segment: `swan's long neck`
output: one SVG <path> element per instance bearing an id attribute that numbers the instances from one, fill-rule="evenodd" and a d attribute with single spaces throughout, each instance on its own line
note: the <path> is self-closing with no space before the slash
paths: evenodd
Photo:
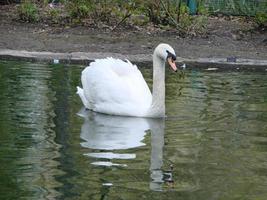
<path id="1" fill-rule="evenodd" d="M 152 98 L 152 102 L 150 110 L 150 115 L 153 117 L 164 117 L 165 115 L 165 64 L 164 60 L 160 59 L 154 52 L 153 57 L 153 85 Z"/>

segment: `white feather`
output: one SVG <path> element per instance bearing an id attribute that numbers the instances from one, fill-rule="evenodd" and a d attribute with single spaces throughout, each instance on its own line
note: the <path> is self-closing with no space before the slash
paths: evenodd
<path id="1" fill-rule="evenodd" d="M 141 73 L 136 66 L 129 62 L 130 61 L 125 62 L 119 59 L 109 58 L 104 59 L 99 59 L 91 63 L 88 67 L 83 70 L 81 79 L 84 91 L 84 96 L 87 100 L 87 102 L 83 100 L 84 98 L 80 96 L 85 107 L 92 110 L 97 112 L 118 115 L 127 115 L 140 116 L 144 115 L 144 111 L 145 111 L 150 107 L 152 99 L 151 93 Z"/>
<path id="2" fill-rule="evenodd" d="M 96 112 L 114 115 L 146 117 L 165 117 L 165 62 L 167 58 L 167 52 L 170 52 L 175 55 L 173 48 L 166 44 L 160 44 L 155 50 L 153 56 L 153 97 L 141 73 L 138 69 L 136 65 L 134 65 L 128 60 L 124 61 L 112 58 L 98 59 L 93 62 L 82 71 L 81 81 L 84 89 L 77 87 L 78 91 L 77 91 L 85 107 Z"/>

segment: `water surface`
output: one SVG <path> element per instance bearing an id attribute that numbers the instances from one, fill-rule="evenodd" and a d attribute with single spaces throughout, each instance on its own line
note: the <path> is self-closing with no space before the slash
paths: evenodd
<path id="1" fill-rule="evenodd" d="M 75 94 L 76 86 L 80 84 L 80 74 L 83 68 L 78 66 L 48 65 L 0 61 L 0 68 L 0 182 L 0 199 L 169 199 L 197 200 L 238 199 L 267 200 L 267 72 L 214 72 L 194 70 L 187 71 L 184 78 L 167 70 L 166 85 L 166 108 L 168 117 L 164 120 L 108 116 L 83 110 L 79 97 Z M 152 70 L 148 67 L 143 67 L 142 72 L 151 87 Z"/>

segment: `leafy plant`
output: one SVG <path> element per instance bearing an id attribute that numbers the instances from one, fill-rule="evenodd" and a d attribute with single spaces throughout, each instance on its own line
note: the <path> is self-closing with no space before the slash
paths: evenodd
<path id="1" fill-rule="evenodd" d="M 59 23 L 60 19 L 60 10 L 59 9 L 51 8 L 53 9 L 49 9 L 48 14 L 48 15 L 52 22 L 56 24 Z"/>
<path id="2" fill-rule="evenodd" d="M 200 15 L 204 15 L 208 16 L 209 15 L 209 11 L 206 5 L 205 6 L 205 2 L 202 0 L 201 0 L 198 2 L 197 13 Z"/>
<path id="3" fill-rule="evenodd" d="M 33 3 L 29 1 L 24 1 L 26 2 L 21 3 L 19 7 L 18 8 L 19 17 L 22 21 L 31 22 L 37 22 L 39 18 L 37 6 Z"/>
<path id="4" fill-rule="evenodd" d="M 84 18 L 88 16 L 89 16 L 90 12 L 92 9 L 90 1 L 82 0 L 71 0 L 66 2 L 67 8 L 67 9 L 69 13 L 72 18 L 80 18 L 78 19 Z"/>
<path id="5" fill-rule="evenodd" d="M 256 15 L 254 19 L 255 21 L 258 25 L 260 27 L 266 26 L 267 22 L 267 14 L 263 12 L 259 12 L 257 13 L 256 14 Z"/>
<path id="6" fill-rule="evenodd" d="M 201 8 L 201 11 L 198 7 L 198 11 L 199 15 L 197 15 L 193 16 L 189 14 L 189 9 L 186 4 L 182 3 L 180 9 L 179 23 L 180 27 L 184 30 L 185 34 L 190 35 L 197 36 L 195 35 L 207 33 L 206 32 L 206 29 L 208 17 L 207 13 L 205 9 L 206 8 Z"/>
<path id="7" fill-rule="evenodd" d="M 128 25 L 142 26 L 149 22 L 156 26 L 166 30 L 171 29 L 177 29 L 182 35 L 187 34 L 194 34 L 204 32 L 206 19 L 208 14 L 203 2 L 206 0 L 198 0 L 198 15 L 194 16 L 189 14 L 189 9 L 184 0 L 150 0 L 146 1 L 138 0 L 104 0 L 100 1 L 94 0 L 60 0 L 59 5 L 51 8 L 48 6 L 49 0 L 25 0 L 19 7 L 20 18 L 25 21 L 33 22 L 38 21 L 39 17 L 37 6 L 39 2 L 40 13 L 46 15 L 44 19 L 54 23 L 60 23 L 60 19 L 64 16 L 73 23 L 78 23 L 100 25 L 106 25 L 113 30 L 122 24 L 128 23 Z"/>

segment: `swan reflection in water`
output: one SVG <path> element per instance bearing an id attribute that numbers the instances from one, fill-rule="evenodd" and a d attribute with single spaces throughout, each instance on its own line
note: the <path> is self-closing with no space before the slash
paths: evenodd
<path id="1" fill-rule="evenodd" d="M 151 175 L 150 190 L 161 190 L 161 187 L 164 182 L 164 177 L 165 173 L 161 169 L 163 162 L 164 131 L 165 125 L 165 119 L 136 118 L 134 117 L 128 117 L 114 116 L 97 113 L 83 109 L 77 114 L 85 119 L 81 129 L 81 138 L 85 141 L 81 142 L 81 147 L 97 150 L 105 150 L 105 152 L 89 153 L 84 155 L 91 157 L 108 159 L 112 161 L 112 159 L 135 159 L 137 154 L 113 153 L 112 150 L 120 150 L 140 147 L 146 145 L 143 141 L 147 131 L 150 130 L 151 134 L 151 146 L 150 169 Z M 110 162 L 93 162 L 92 165 L 111 166 L 127 166 L 127 165 Z"/>

